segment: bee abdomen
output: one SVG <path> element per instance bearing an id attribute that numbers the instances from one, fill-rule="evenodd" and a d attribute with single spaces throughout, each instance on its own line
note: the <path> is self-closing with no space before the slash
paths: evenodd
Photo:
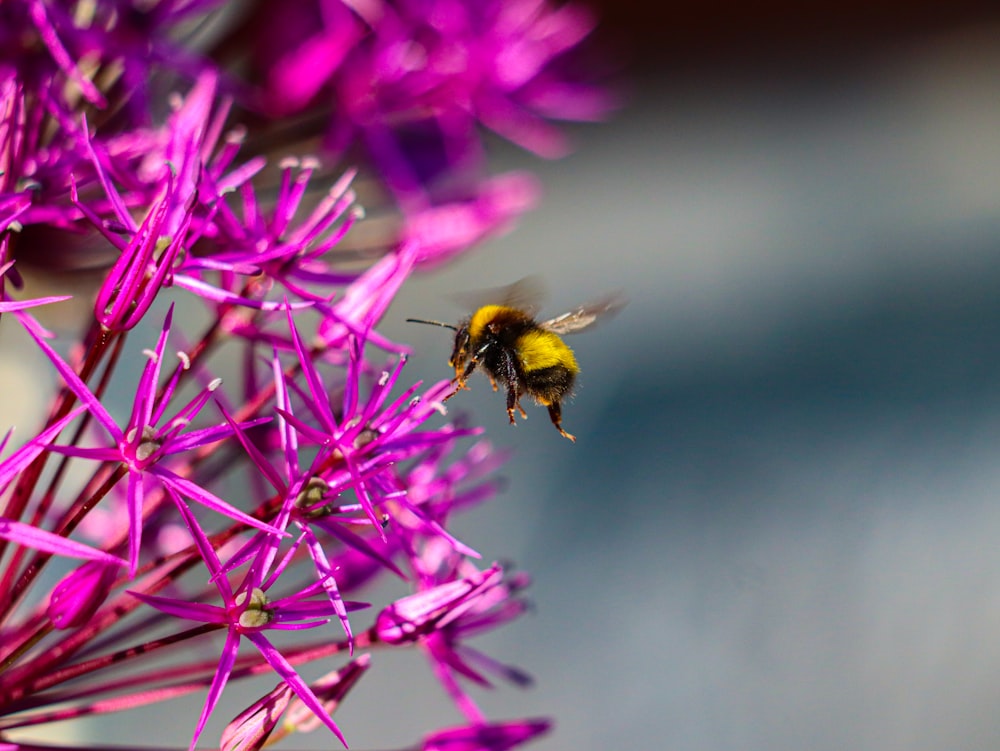
<path id="1" fill-rule="evenodd" d="M 539 404 L 546 405 L 557 404 L 569 394 L 575 381 L 577 373 L 562 365 L 555 365 L 549 367 L 528 371 L 525 375 L 525 384 L 527 392 L 531 394 Z"/>
<path id="2" fill-rule="evenodd" d="M 532 328 L 519 336 L 514 348 L 517 352 L 524 372 L 528 373 L 554 367 L 560 367 L 575 375 L 580 371 L 572 351 L 562 340 L 558 335 L 540 328 Z"/>

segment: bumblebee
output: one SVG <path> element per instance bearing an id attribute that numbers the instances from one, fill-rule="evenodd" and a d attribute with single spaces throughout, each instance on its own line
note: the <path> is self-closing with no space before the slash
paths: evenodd
<path id="1" fill-rule="evenodd" d="M 468 389 L 467 380 L 478 367 L 487 375 L 495 392 L 501 384 L 506 388 L 506 406 L 510 423 L 515 425 L 515 409 L 526 420 L 527 414 L 519 402 L 525 393 L 548 410 L 550 420 L 561 435 L 575 442 L 576 438 L 562 428 L 561 402 L 570 395 L 580 369 L 573 352 L 560 337 L 589 328 L 600 319 L 617 312 L 625 304 L 620 295 L 612 295 L 543 322 L 535 320 L 540 293 L 534 280 L 529 278 L 493 292 L 490 297 L 500 301 L 483 304 L 457 326 L 437 321 L 406 319 L 411 322 L 442 326 L 456 332 L 449 365 L 455 369 L 454 390 L 445 398 L 445 402 L 463 389 Z"/>

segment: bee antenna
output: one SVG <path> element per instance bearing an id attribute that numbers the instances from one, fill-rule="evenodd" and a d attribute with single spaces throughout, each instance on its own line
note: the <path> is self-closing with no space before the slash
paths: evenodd
<path id="1" fill-rule="evenodd" d="M 450 324 L 437 321 L 419 319 L 409 318 L 405 321 L 410 322 L 439 326 L 450 329 L 454 331 L 458 331 L 458 328 L 455 326 Z"/>

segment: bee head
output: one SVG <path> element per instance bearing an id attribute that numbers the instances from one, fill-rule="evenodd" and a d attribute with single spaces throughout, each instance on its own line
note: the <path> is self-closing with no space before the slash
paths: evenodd
<path id="1" fill-rule="evenodd" d="M 456 368 L 460 368 L 466 363 L 469 358 L 471 339 L 468 322 L 463 322 L 456 330 L 453 351 L 448 364 Z"/>

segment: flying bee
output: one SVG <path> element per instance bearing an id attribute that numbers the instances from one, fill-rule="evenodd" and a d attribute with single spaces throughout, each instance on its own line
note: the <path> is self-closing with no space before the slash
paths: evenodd
<path id="1" fill-rule="evenodd" d="M 456 332 L 449 365 L 455 368 L 454 389 L 445 399 L 449 399 L 462 389 L 468 389 L 467 380 L 478 367 L 486 373 L 495 392 L 500 384 L 506 388 L 506 405 L 510 423 L 515 424 L 515 409 L 526 420 L 527 414 L 520 403 L 520 397 L 527 393 L 540 405 L 547 407 L 551 421 L 560 434 L 572 441 L 576 438 L 561 427 L 561 403 L 570 394 L 580 369 L 573 352 L 562 340 L 561 336 L 587 329 L 601 319 L 618 312 L 626 304 L 621 295 L 611 295 L 543 322 L 536 321 L 540 291 L 534 278 L 527 278 L 491 293 L 489 298 L 500 301 L 481 305 L 457 326 L 437 321 L 406 319 L 411 322 L 442 326 Z"/>

